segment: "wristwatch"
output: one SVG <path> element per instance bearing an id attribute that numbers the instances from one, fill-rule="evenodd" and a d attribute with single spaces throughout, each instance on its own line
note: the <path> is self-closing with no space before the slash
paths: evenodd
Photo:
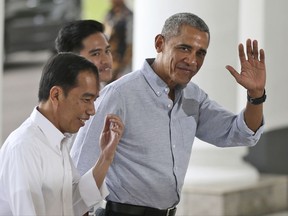
<path id="1" fill-rule="evenodd" d="M 264 88 L 264 92 L 262 96 L 258 98 L 254 98 L 250 97 L 248 93 L 247 94 L 247 98 L 248 102 L 254 105 L 258 105 L 263 103 L 264 101 L 265 103 L 266 97 L 266 92 Z"/>

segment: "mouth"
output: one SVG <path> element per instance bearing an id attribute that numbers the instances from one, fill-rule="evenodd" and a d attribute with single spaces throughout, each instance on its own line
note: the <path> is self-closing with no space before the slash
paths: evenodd
<path id="1" fill-rule="evenodd" d="M 86 121 L 89 119 L 85 118 L 86 119 L 83 118 L 78 119 L 80 120 L 82 126 L 84 126 Z"/>
<path id="2" fill-rule="evenodd" d="M 191 67 L 189 67 L 186 65 L 178 65 L 177 69 L 178 68 L 180 70 L 187 71 L 188 72 L 192 72 L 192 71 Z"/>
<path id="3" fill-rule="evenodd" d="M 104 68 L 100 68 L 99 71 L 100 73 L 105 72 L 110 72 L 112 68 L 110 67 L 106 67 Z"/>
<path id="4" fill-rule="evenodd" d="M 178 69 L 179 70 L 183 73 L 187 75 L 194 76 L 197 72 L 196 68 L 192 68 L 185 65 L 180 65 L 177 67 Z"/>

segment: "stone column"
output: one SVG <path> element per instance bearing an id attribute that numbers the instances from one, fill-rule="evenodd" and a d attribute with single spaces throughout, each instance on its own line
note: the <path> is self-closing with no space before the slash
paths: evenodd
<path id="1" fill-rule="evenodd" d="M 288 19 L 287 7 L 288 9 L 288 1 L 284 0 L 278 0 L 274 2 L 266 0 L 265 3 L 265 17 L 263 14 L 263 23 L 259 23 L 265 26 L 264 33 L 265 37 L 264 40 L 266 53 L 267 73 L 267 100 L 265 104 L 266 127 L 266 131 L 274 131 L 285 127 L 288 133 L 288 102 L 287 97 L 288 89 L 287 56 L 288 42 L 287 44 L 288 28 L 285 27 Z M 287 148 L 287 138 L 283 142 L 285 142 Z M 277 160 L 277 155 L 275 155 L 275 159 Z M 275 143 L 271 143 L 272 146 Z"/>
<path id="2" fill-rule="evenodd" d="M 265 0 L 265 4 L 260 0 L 255 1 L 243 0 L 242 1 L 242 32 L 249 33 L 253 38 L 255 35 L 260 38 L 261 46 L 265 48 L 266 54 L 266 60 L 267 78 L 266 87 L 267 99 L 264 106 L 265 122 L 265 132 L 257 145 L 253 148 L 249 149 L 249 155 L 245 158 L 263 173 L 288 175 L 288 156 L 287 158 L 288 147 L 287 143 L 288 137 L 288 103 L 287 96 L 288 88 L 287 81 L 288 83 L 287 62 L 287 53 L 288 46 L 287 42 L 288 30 L 285 26 L 288 19 L 287 9 L 288 7 L 288 1 L 283 0 L 271 1 Z M 260 31 L 263 35 L 257 35 Z M 258 11 L 255 17 L 255 10 Z M 250 26 L 246 23 L 253 23 Z M 253 8 L 249 7 L 250 5 L 254 6 Z M 262 5 L 262 9 L 258 7 Z"/>
<path id="3" fill-rule="evenodd" d="M 135 0 L 134 11 L 135 16 L 134 25 L 134 47 L 133 68 L 138 68 L 146 57 L 153 57 L 157 54 L 154 49 L 154 37 L 161 32 L 162 27 L 166 18 L 175 13 L 188 11 L 196 14 L 203 18 L 210 28 L 211 36 L 211 40 L 206 59 L 202 68 L 195 78 L 192 81 L 200 85 L 209 95 L 211 99 L 214 99 L 228 109 L 235 112 L 239 112 L 239 107 L 244 108 L 246 101 L 246 96 L 238 93 L 239 89 L 238 85 L 234 79 L 224 67 L 228 64 L 232 65 L 237 68 L 239 64 L 238 53 L 238 42 L 245 42 L 239 36 L 239 8 L 238 1 L 223 0 L 205 0 L 201 1 L 193 0 L 180 0 L 176 1 L 172 0 Z M 255 182 L 258 178 L 258 173 L 255 168 L 244 162 L 242 158 L 247 152 L 247 147 L 228 148 L 224 149 L 215 147 L 206 143 L 196 140 L 194 144 L 191 158 L 185 185 L 197 185 L 237 183 L 245 184 Z M 258 13 L 255 9 L 253 16 Z"/>
<path id="4" fill-rule="evenodd" d="M 4 1 L 0 1 L 0 12 L 1 10 L 0 17 L 0 149 L 2 145 L 2 127 L 3 123 L 2 118 L 3 105 L 2 100 L 3 86 L 2 82 L 3 78 L 3 56 L 4 38 L 4 3 L 5 5 Z"/>

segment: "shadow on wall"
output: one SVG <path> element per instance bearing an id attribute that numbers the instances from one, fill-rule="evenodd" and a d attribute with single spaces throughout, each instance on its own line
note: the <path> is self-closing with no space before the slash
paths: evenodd
<path id="1" fill-rule="evenodd" d="M 288 161 L 288 127 L 282 128 L 264 133 L 256 146 L 250 148 L 248 155 L 244 159 L 253 165 L 258 169 L 260 173 L 278 174 L 282 174 L 287 175 L 288 173 L 288 165 L 287 167 Z"/>

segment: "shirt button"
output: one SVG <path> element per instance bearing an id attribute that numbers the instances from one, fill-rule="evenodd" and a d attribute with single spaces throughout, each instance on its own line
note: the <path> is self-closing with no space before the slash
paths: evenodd
<path id="1" fill-rule="evenodd" d="M 168 104 L 167 107 L 170 108 L 171 108 L 171 104 Z"/>
<path id="2" fill-rule="evenodd" d="M 173 145 L 173 149 L 174 148 L 177 146 Z"/>
<path id="3" fill-rule="evenodd" d="M 160 94 L 160 92 L 158 90 L 156 94 L 159 96 Z"/>

